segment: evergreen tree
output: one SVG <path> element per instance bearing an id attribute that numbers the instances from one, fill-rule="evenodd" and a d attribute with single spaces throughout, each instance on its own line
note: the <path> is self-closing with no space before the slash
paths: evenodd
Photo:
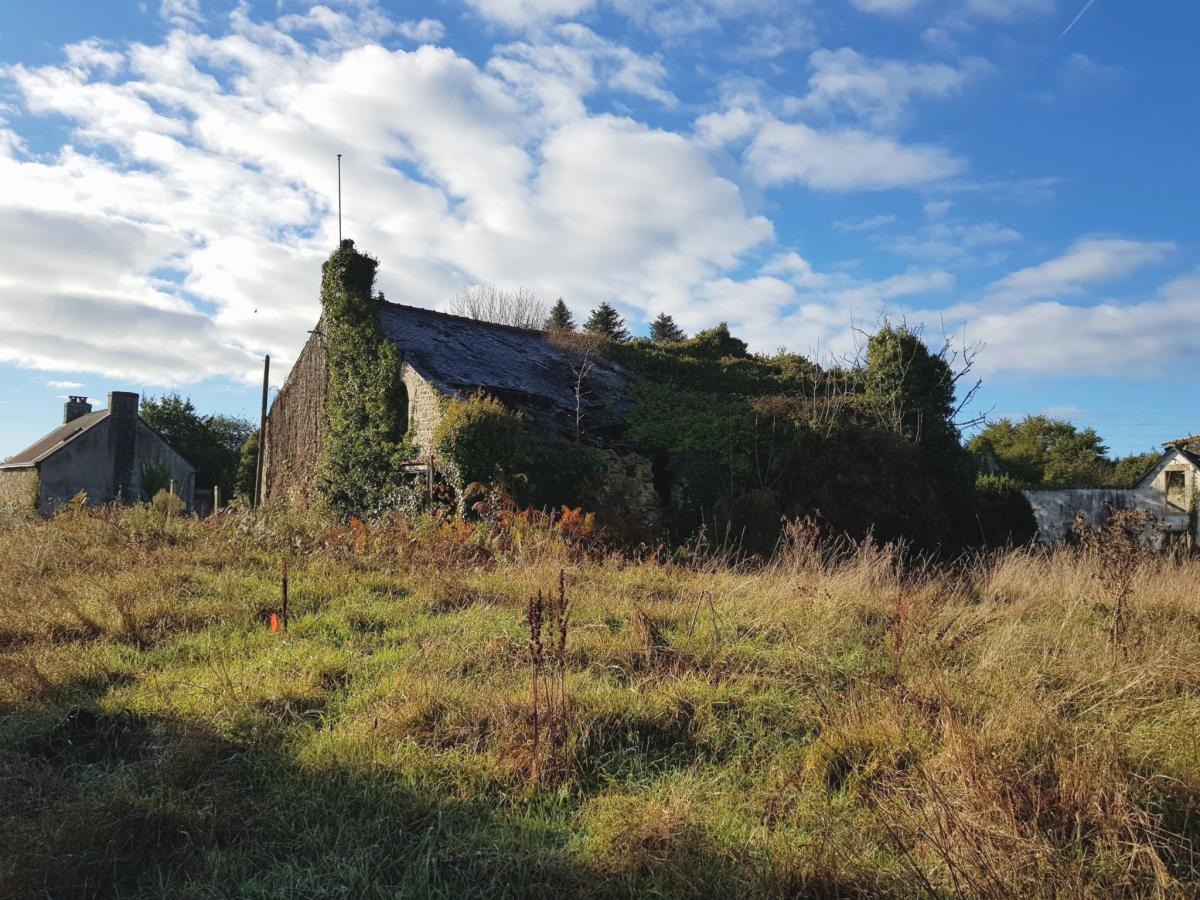
<path id="1" fill-rule="evenodd" d="M 686 340 L 687 335 L 675 322 L 672 316 L 663 312 L 658 315 L 651 325 L 650 332 L 650 340 L 656 343 L 670 343 Z"/>
<path id="2" fill-rule="evenodd" d="M 563 298 L 559 297 L 551 309 L 545 323 L 545 331 L 556 331 L 575 332 L 575 323 L 573 317 Z"/>
<path id="3" fill-rule="evenodd" d="M 602 336 L 617 342 L 623 342 L 629 340 L 630 334 L 622 318 L 615 308 L 606 302 L 602 302 L 597 308 L 592 311 L 584 329 L 587 333 Z"/>

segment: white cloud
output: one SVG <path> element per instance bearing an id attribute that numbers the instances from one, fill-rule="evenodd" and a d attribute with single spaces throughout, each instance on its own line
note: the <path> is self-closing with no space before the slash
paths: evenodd
<path id="1" fill-rule="evenodd" d="M 1114 238 L 1086 238 L 1078 241 L 1062 255 L 1039 265 L 1014 272 L 992 283 L 987 290 L 987 299 L 994 303 L 1016 303 L 1031 300 L 1083 294 L 1088 286 L 1120 279 L 1145 266 L 1163 261 L 1176 245 L 1169 242 L 1151 242 Z"/>
<path id="2" fill-rule="evenodd" d="M 834 227 L 840 231 L 848 233 L 874 231 L 897 222 L 898 216 L 891 214 L 880 214 L 862 219 L 850 220 L 839 220 L 834 223 Z"/>
<path id="3" fill-rule="evenodd" d="M 818 50 L 810 56 L 811 73 L 807 95 L 784 102 L 784 112 L 790 115 L 799 113 L 823 115 L 846 113 L 876 129 L 892 128 L 904 122 L 913 101 L 920 97 L 943 99 L 960 92 L 971 81 L 990 71 L 992 65 L 979 58 L 966 59 L 956 66 L 940 63 L 918 63 L 901 60 L 871 59 L 849 48 L 835 50 Z"/>
<path id="4" fill-rule="evenodd" d="M 984 374 L 1002 371 L 1013 373 L 1145 377 L 1161 375 L 1191 363 L 1200 353 L 1200 336 L 1193 326 L 1196 308 L 1200 308 L 1200 272 L 1169 281 L 1155 296 L 1139 303 L 1120 304 L 1108 302 L 1081 307 L 1052 301 L 1034 303 L 1015 310 L 980 311 L 971 320 L 971 333 L 986 342 L 986 352 L 979 357 Z"/>
<path id="5" fill-rule="evenodd" d="M 44 383 L 49 387 L 58 390 L 78 390 L 86 386 L 79 382 L 60 380 L 46 380 Z"/>
<path id="6" fill-rule="evenodd" d="M 853 5 L 864 12 L 875 13 L 881 13 L 891 15 L 900 15 L 912 11 L 922 0 L 852 0 Z"/>
<path id="7" fill-rule="evenodd" d="M 445 30 L 442 22 L 436 19 L 424 18 L 420 20 L 412 20 L 400 22 L 396 27 L 397 33 L 410 40 L 421 43 L 436 43 L 444 37 Z"/>
<path id="8" fill-rule="evenodd" d="M 253 22 L 244 10 L 233 13 L 230 33 L 214 35 L 176 28 L 159 44 L 128 46 L 111 66 L 11 67 L 0 72 L 31 115 L 63 116 L 73 128 L 72 144 L 33 159 L 15 141 L 0 141 L 0 236 L 15 254 L 0 274 L 0 291 L 23 301 L 0 306 L 3 361 L 47 370 L 88 371 L 150 383 L 180 384 L 218 374 L 252 380 L 260 353 L 272 352 L 280 379 L 316 318 L 320 263 L 336 239 L 334 155 L 344 152 L 345 233 L 381 258 L 380 284 L 390 298 L 435 307 L 468 283 L 528 284 L 544 296 L 563 295 L 580 311 L 608 299 L 634 315 L 713 302 L 711 287 L 741 265 L 743 254 L 773 237 L 770 221 L 748 213 L 737 185 L 718 174 L 694 140 L 619 116 L 590 114 L 581 99 L 600 86 L 670 101 L 661 67 L 576 25 L 548 29 L 534 41 L 502 48 L 483 69 L 449 49 L 386 50 L 371 39 L 385 24 L 369 16 L 360 35 L 346 14 L 317 11 L 276 24 Z M 296 34 L 319 38 L 303 45 Z"/>
<path id="9" fill-rule="evenodd" d="M 746 153 L 748 167 L 756 179 L 764 185 L 798 182 L 820 190 L 840 191 L 873 190 L 907 187 L 938 181 L 958 174 L 965 169 L 965 163 L 949 151 L 932 145 L 905 144 L 860 130 L 818 131 L 804 124 L 772 121 L 762 127 L 755 135 Z"/>
<path id="10" fill-rule="evenodd" d="M 928 260 L 996 263 L 1001 258 L 995 254 L 994 248 L 1023 241 L 1022 235 L 1014 229 L 994 222 L 946 222 L 938 221 L 925 226 L 914 234 L 900 235 L 888 241 L 885 246 L 893 252 L 906 256 Z M 982 250 L 990 250 L 987 256 L 980 258 L 976 253 Z"/>
<path id="11" fill-rule="evenodd" d="M 966 0 L 965 12 L 975 17 L 995 21 L 1012 21 L 1049 14 L 1055 7 L 1055 0 Z"/>
<path id="12" fill-rule="evenodd" d="M 575 17 L 593 8 L 596 0 L 466 0 L 467 4 L 473 8 L 478 14 L 491 21 L 516 29 L 526 28 L 544 22 Z"/>
<path id="13" fill-rule="evenodd" d="M 193 23 L 201 23 L 205 20 L 201 13 L 199 0 L 161 0 L 160 9 L 160 14 L 163 19 L 178 25 L 187 25 Z"/>

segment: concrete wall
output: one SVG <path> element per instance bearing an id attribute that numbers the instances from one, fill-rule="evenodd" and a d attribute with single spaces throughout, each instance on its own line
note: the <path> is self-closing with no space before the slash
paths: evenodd
<path id="1" fill-rule="evenodd" d="M 1075 489 L 1026 492 L 1037 521 L 1040 541 L 1050 543 L 1065 539 L 1077 515 L 1082 514 L 1093 527 L 1103 525 L 1111 508 L 1130 508 L 1144 510 L 1155 518 L 1157 531 L 1179 534 L 1192 532 L 1192 541 L 1200 548 L 1200 536 L 1195 533 L 1195 513 L 1197 506 L 1197 493 L 1200 489 L 1200 473 L 1190 461 L 1176 450 L 1169 450 L 1134 487 L 1126 489 Z M 1170 472 L 1183 473 L 1182 503 L 1169 503 L 1166 493 L 1167 478 Z"/>
<path id="2" fill-rule="evenodd" d="M 86 493 L 89 503 L 96 505 L 108 502 L 114 498 L 112 420 L 104 419 L 72 440 L 40 464 L 39 471 L 41 484 L 38 508 L 42 514 L 49 515 L 81 491 Z"/>
<path id="3" fill-rule="evenodd" d="M 152 467 L 164 470 L 168 479 L 175 482 L 177 494 L 191 511 L 194 505 L 195 472 L 190 463 L 172 449 L 151 429 L 139 420 L 137 426 L 135 457 L 131 482 L 131 497 L 149 501 L 149 488 L 154 485 L 143 485 L 143 477 Z"/>
<path id="4" fill-rule="evenodd" d="M 36 468 L 0 471 L 0 514 L 7 512 L 21 512 L 27 514 L 36 509 L 38 489 L 38 474 Z"/>
<path id="5" fill-rule="evenodd" d="M 324 336 L 313 332 L 272 405 L 268 415 L 264 449 L 263 496 L 264 502 L 275 504 L 294 502 L 305 504 L 315 500 L 317 468 L 321 453 L 323 437 L 322 408 L 327 390 L 327 371 Z M 316 331 L 320 333 L 321 327 L 319 322 Z"/>
<path id="6" fill-rule="evenodd" d="M 145 499 L 142 483 L 143 475 L 150 466 L 162 467 L 168 479 L 175 479 L 177 495 L 191 508 L 194 485 L 194 470 L 186 460 L 173 450 L 154 432 L 137 418 L 127 423 L 109 417 L 79 435 L 41 463 L 39 467 L 40 487 L 38 511 L 48 516 L 81 491 L 85 492 L 90 505 L 100 505 L 121 497 L 124 502 L 137 502 Z M 130 429 L 124 433 L 113 425 L 130 424 Z"/>

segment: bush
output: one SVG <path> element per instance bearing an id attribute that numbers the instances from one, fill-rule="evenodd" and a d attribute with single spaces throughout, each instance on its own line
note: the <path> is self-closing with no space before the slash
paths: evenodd
<path id="1" fill-rule="evenodd" d="M 509 411 L 499 400 L 482 393 L 478 393 L 465 400 L 448 401 L 434 434 L 433 449 L 439 465 L 461 498 L 467 486 L 476 482 L 495 487 L 502 487 L 511 491 L 516 480 L 518 464 L 525 445 L 525 434 L 520 416 Z"/>
<path id="2" fill-rule="evenodd" d="M 990 546 L 1027 543 L 1036 536 L 1037 526 L 1032 508 L 1017 482 L 1008 476 L 983 473 L 978 476 L 976 482 L 976 497 L 977 509 L 984 540 Z"/>

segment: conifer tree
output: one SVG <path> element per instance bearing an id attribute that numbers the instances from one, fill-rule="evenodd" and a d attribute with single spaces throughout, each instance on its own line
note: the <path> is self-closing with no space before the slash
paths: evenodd
<path id="1" fill-rule="evenodd" d="M 563 298 L 559 297 L 551 309 L 545 324 L 545 331 L 556 331 L 575 332 L 575 323 L 573 317 Z"/>
<path id="2" fill-rule="evenodd" d="M 686 340 L 687 335 L 675 322 L 672 316 L 663 312 L 658 315 L 651 325 L 650 332 L 650 340 L 656 343 L 668 343 Z"/>
<path id="3" fill-rule="evenodd" d="M 630 334 L 623 319 L 614 307 L 606 302 L 602 302 L 597 308 L 592 311 L 584 328 L 585 332 L 605 337 L 612 341 L 621 342 L 629 340 Z"/>

